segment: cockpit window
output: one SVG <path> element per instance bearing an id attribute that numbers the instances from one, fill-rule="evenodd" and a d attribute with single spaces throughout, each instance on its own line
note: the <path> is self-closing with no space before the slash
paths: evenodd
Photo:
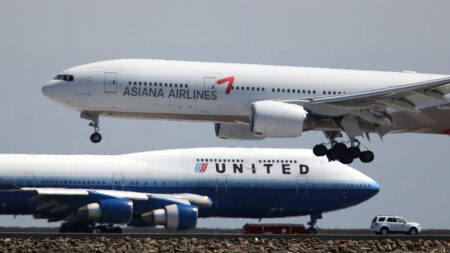
<path id="1" fill-rule="evenodd" d="M 53 79 L 58 80 L 63 80 L 67 82 L 71 82 L 74 81 L 74 76 L 72 75 L 58 75 Z"/>

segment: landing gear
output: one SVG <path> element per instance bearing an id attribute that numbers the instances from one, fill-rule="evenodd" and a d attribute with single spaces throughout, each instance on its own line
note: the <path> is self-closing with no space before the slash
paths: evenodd
<path id="1" fill-rule="evenodd" d="M 85 223 L 63 223 L 60 228 L 59 231 L 61 233 L 92 233 L 93 231 L 93 226 L 92 228 L 91 224 Z"/>
<path id="2" fill-rule="evenodd" d="M 306 229 L 306 233 L 309 234 L 317 234 L 318 232 L 316 228 L 314 226 L 316 225 L 317 221 L 317 219 L 321 219 L 322 217 L 321 213 L 314 213 L 310 215 L 311 219 L 307 224 L 310 226 Z"/>
<path id="3" fill-rule="evenodd" d="M 100 133 L 99 132 L 99 115 L 95 113 L 85 111 L 81 112 L 80 117 L 91 121 L 88 125 L 94 128 L 94 132 L 90 137 L 91 142 L 94 143 L 99 143 L 102 139 L 102 137 Z"/>
<path id="4" fill-rule="evenodd" d="M 91 142 L 95 143 L 99 143 L 100 142 L 102 138 L 101 134 L 97 133 L 99 132 L 94 132 L 90 137 Z"/>
<path id="5" fill-rule="evenodd" d="M 109 225 L 102 225 L 95 228 L 95 229 L 100 231 L 102 233 L 122 233 L 122 228 L 121 228 L 117 226 L 113 227 L 115 226 Z"/>
<path id="6" fill-rule="evenodd" d="M 330 144 L 331 148 L 329 150 L 325 144 L 321 144 L 315 145 L 313 149 L 313 153 L 317 156 L 327 156 L 329 161 L 334 161 L 338 160 L 344 164 L 351 164 L 355 159 L 359 158 L 362 163 L 368 163 L 374 160 L 374 156 L 373 152 L 369 151 L 361 151 L 360 146 L 360 142 L 352 137 L 350 141 L 351 143 L 350 147 L 348 147 L 343 143 L 334 141 L 336 137 L 342 137 L 339 132 L 325 132 L 326 137 L 330 139 Z"/>

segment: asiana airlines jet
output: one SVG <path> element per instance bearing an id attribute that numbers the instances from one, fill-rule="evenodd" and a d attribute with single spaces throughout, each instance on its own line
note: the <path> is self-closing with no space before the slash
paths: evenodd
<path id="1" fill-rule="evenodd" d="M 174 230 L 195 229 L 198 217 L 226 217 L 261 218 L 311 215 L 309 232 L 315 232 L 314 226 L 323 213 L 341 209 L 356 205 L 371 198 L 378 193 L 380 187 L 374 180 L 347 165 L 314 156 L 311 150 L 296 149 L 199 148 L 155 151 L 120 155 L 52 155 L 30 154 L 0 154 L 0 214 L 29 215 L 50 221 L 62 221 L 61 232 L 90 232 L 94 230 L 104 232 L 121 232 L 119 224 L 144 227 L 161 226 Z"/>
<path id="2" fill-rule="evenodd" d="M 97 144 L 102 138 L 99 132 L 99 116 L 140 119 L 157 119 L 214 122 L 216 136 L 226 139 L 242 139 L 259 140 L 267 137 L 284 138 L 301 136 L 304 131 L 317 130 L 323 131 L 328 143 L 316 145 L 313 150 L 316 156 L 326 156 L 330 161 L 337 160 L 347 165 L 357 158 L 364 162 L 371 162 L 374 158 L 373 151 L 361 150 L 358 137 L 369 137 L 369 133 L 375 132 L 381 137 L 388 133 L 431 133 L 450 134 L 450 75 L 426 74 L 410 72 L 387 72 L 241 64 L 134 59 L 124 59 L 98 62 L 74 67 L 61 72 L 42 89 L 43 94 L 58 103 L 81 112 L 80 117 L 90 120 L 94 131 L 90 139 Z M 335 139 L 342 136 L 342 131 L 349 137 L 348 145 Z"/>

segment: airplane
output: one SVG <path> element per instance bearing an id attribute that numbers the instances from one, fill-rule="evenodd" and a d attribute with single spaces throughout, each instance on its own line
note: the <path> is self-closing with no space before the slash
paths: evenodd
<path id="1" fill-rule="evenodd" d="M 308 232 L 312 233 L 317 232 L 314 226 L 323 213 L 350 207 L 369 199 L 379 192 L 380 186 L 372 179 L 357 170 L 338 162 L 329 162 L 324 158 L 315 157 L 311 150 L 299 149 L 219 148 L 195 148 L 154 151 L 119 155 L 55 155 L 33 154 L 0 154 L 0 214 L 29 215 L 52 222 L 63 221 L 59 232 L 121 232 L 121 225 L 144 227 L 161 225 L 170 230 L 184 230 L 196 228 L 197 218 L 210 217 L 266 218 L 311 215 Z"/>
<path id="2" fill-rule="evenodd" d="M 94 132 L 89 139 L 96 144 L 103 139 L 99 132 L 99 116 L 140 119 L 157 119 L 214 122 L 216 136 L 225 139 L 259 140 L 267 137 L 284 138 L 301 136 L 304 131 L 321 130 L 330 142 L 314 145 L 315 156 L 326 156 L 331 161 L 337 160 L 348 165 L 358 158 L 365 163 L 373 161 L 375 155 L 369 150 L 361 151 L 359 137 L 369 139 L 369 133 L 376 132 L 381 137 L 388 133 L 438 133 L 450 135 L 450 75 L 424 74 L 412 72 L 387 72 L 261 65 L 136 59 L 119 59 L 82 65 L 64 70 L 42 88 L 43 94 L 55 102 L 81 112 L 79 117 L 89 120 Z M 343 136 L 342 132 L 347 133 L 349 146 L 335 139 Z"/>

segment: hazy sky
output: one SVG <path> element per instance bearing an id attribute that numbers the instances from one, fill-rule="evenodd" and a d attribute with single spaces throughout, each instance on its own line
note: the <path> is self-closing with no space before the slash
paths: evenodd
<path id="1" fill-rule="evenodd" d="M 296 148 L 311 148 L 317 143 L 325 141 L 322 132 L 309 132 L 298 138 L 244 142 L 222 140 L 215 137 L 212 123 L 189 123 L 162 121 L 129 120 L 101 118 L 101 132 L 104 139 L 100 144 L 90 144 L 89 137 L 92 131 L 88 121 L 79 118 L 79 113 L 53 103 L 41 94 L 41 87 L 61 70 L 77 65 L 106 59 L 127 58 L 148 58 L 267 64 L 394 71 L 411 70 L 430 73 L 450 74 L 450 34 L 449 1 L 233 1 L 12 1 L 0 0 L 0 113 L 2 121 L 0 135 L 0 152 L 5 153 L 114 154 L 173 148 L 225 146 Z M 398 134 L 385 136 L 383 142 L 374 135 L 371 143 L 364 141 L 365 145 L 375 152 L 375 162 L 368 164 L 354 162 L 352 166 L 375 179 L 381 186 L 381 192 L 372 199 L 358 206 L 323 215 L 323 219 L 318 222 L 319 227 L 336 228 L 367 228 L 373 216 L 380 214 L 395 214 L 421 223 L 424 228 L 450 228 L 450 148 L 450 137 L 442 135 Z M 248 219 L 207 219 L 198 221 L 199 227 L 241 227 Z M 19 225 L 47 225 L 28 218 L 2 216 L 0 226 Z M 305 216 L 275 221 L 306 223 L 310 218 Z"/>

